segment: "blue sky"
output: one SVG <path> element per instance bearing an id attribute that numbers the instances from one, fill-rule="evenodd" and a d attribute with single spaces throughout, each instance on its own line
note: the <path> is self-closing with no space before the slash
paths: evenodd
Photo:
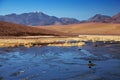
<path id="1" fill-rule="evenodd" d="M 118 13 L 119 11 L 120 13 L 120 0 L 0 0 L 0 15 L 10 14 L 13 13 L 18 13 L 16 14 L 31 12 L 36 11 L 40 11 L 47 14 L 52 16 L 63 17 L 67 17 L 76 18 L 80 20 L 84 20 L 87 19 L 92 16 L 96 14 L 100 14 L 109 15 L 111 16 Z"/>

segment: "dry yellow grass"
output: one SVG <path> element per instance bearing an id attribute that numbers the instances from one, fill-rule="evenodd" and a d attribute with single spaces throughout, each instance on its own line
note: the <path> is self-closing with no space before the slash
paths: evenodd
<path id="1" fill-rule="evenodd" d="M 13 38 L 9 39 L 0 39 L 0 47 L 10 47 L 23 46 L 27 47 L 36 46 L 44 46 L 42 45 L 51 46 L 82 46 L 86 44 L 82 41 L 90 41 L 94 42 L 99 41 L 105 41 L 103 42 L 108 41 L 114 42 L 112 41 L 119 41 L 120 43 L 120 36 L 111 36 L 105 35 L 107 36 L 101 35 L 80 35 L 77 37 L 45 37 L 39 38 L 41 37 L 37 38 L 34 38 L 34 35 L 32 39 L 31 37 L 26 39 L 25 39 L 21 37 L 20 38 L 12 39 Z M 70 42 L 73 41 L 72 43 Z M 73 42 L 76 41 L 75 43 Z"/>
<path id="2" fill-rule="evenodd" d="M 78 34 L 76 35 L 83 34 L 92 35 L 90 34 L 95 35 L 120 35 L 120 24 L 106 23 L 80 23 L 82 24 L 78 24 L 64 25 L 58 25 L 44 26 L 38 26 L 36 27 L 41 28 L 51 30 L 59 31 L 69 33 Z"/>
<path id="3" fill-rule="evenodd" d="M 120 36 L 117 36 L 113 35 L 115 36 L 109 35 L 80 35 L 78 36 L 82 38 L 78 38 L 85 41 L 89 41 L 89 40 L 93 42 L 100 41 L 120 41 Z"/>
<path id="4" fill-rule="evenodd" d="M 55 38 L 51 38 L 47 37 L 49 38 L 42 38 L 30 39 L 26 38 L 28 39 L 18 39 L 20 38 L 12 39 L 0 39 L 0 47 L 12 47 L 21 46 L 30 47 L 35 45 L 38 46 L 44 46 L 42 45 L 51 46 L 80 46 L 81 44 L 81 46 L 85 44 L 83 42 L 79 42 L 79 45 L 78 43 L 74 43 L 73 45 L 73 43 L 69 43 L 69 41 L 74 40 L 74 38 L 59 38 L 53 37 Z"/>

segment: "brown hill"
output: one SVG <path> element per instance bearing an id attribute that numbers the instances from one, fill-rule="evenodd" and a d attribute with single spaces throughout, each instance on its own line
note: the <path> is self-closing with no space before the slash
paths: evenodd
<path id="1" fill-rule="evenodd" d="M 63 25 L 49 26 L 40 26 L 42 27 L 38 26 L 41 28 L 50 30 L 61 31 L 66 33 L 77 34 L 77 35 L 81 34 L 96 35 L 120 35 L 120 24 L 110 23 L 80 23 L 82 24 L 77 24 L 67 25 Z"/>
<path id="2" fill-rule="evenodd" d="M 42 35 L 50 35 L 55 36 L 68 35 L 60 32 L 49 30 L 38 28 L 26 26 L 17 24 L 15 24 L 7 22 L 0 21 L 0 36 L 29 36 L 40 35 L 44 36 Z"/>

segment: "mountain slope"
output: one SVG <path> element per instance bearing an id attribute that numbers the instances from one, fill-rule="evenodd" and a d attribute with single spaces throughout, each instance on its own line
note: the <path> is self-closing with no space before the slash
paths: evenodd
<path id="1" fill-rule="evenodd" d="M 63 17 L 64 18 L 60 18 L 60 22 L 62 22 L 62 24 L 70 24 L 79 23 L 79 21 L 78 20 L 73 18 L 69 18 Z"/>
<path id="2" fill-rule="evenodd" d="M 120 13 L 117 14 L 113 16 L 112 15 L 113 22 L 118 23 L 120 23 Z"/>
<path id="3" fill-rule="evenodd" d="M 111 17 L 111 16 L 104 15 L 100 14 L 97 14 L 87 20 L 82 21 L 76 20 L 78 19 L 63 17 L 64 18 L 59 18 L 54 16 L 50 16 L 44 13 L 40 12 L 32 12 L 28 13 L 16 14 L 12 14 L 1 16 L 0 17 L 0 21 L 5 21 L 14 23 L 26 25 L 31 26 L 38 26 L 53 25 L 65 25 L 70 24 L 83 23 L 94 22 L 109 23 L 120 23 L 120 13 L 117 14 Z"/>
<path id="4" fill-rule="evenodd" d="M 50 25 L 59 24 L 57 23 L 61 24 L 65 24 L 78 23 L 79 21 L 79 20 L 71 18 L 67 18 L 67 22 L 66 20 L 65 22 L 66 19 L 64 18 L 65 19 L 61 18 L 58 18 L 54 16 L 50 16 L 41 12 L 31 12 L 29 13 L 25 13 L 17 15 L 18 14 L 11 14 L 3 16 L 0 16 L 0 20 L 3 21 L 4 21 L 20 24 L 29 25 L 33 26 L 40 25 Z"/>
<path id="5" fill-rule="evenodd" d="M 109 16 L 98 14 L 96 14 L 96 15 L 88 19 L 88 22 L 104 22 L 108 23 L 112 21 L 112 18 Z"/>
<path id="6" fill-rule="evenodd" d="M 17 24 L 15 24 L 7 22 L 0 21 L 0 36 L 32 36 L 36 35 L 34 36 L 39 35 L 43 36 L 46 35 L 59 36 L 64 35 L 62 36 L 66 35 L 68 35 L 60 32 L 59 32 L 51 30 L 49 30 L 38 28 L 26 26 Z"/>
<path id="7" fill-rule="evenodd" d="M 82 24 L 77 24 L 65 25 L 61 25 L 57 26 L 59 25 L 55 26 L 56 25 L 52 26 L 36 26 L 44 29 L 52 30 L 59 31 L 61 31 L 67 33 L 76 34 L 77 35 L 82 34 L 87 35 L 85 34 L 92 35 L 120 35 L 120 24 L 110 23 L 80 23 Z"/>
<path id="8" fill-rule="evenodd" d="M 88 22 L 95 22 L 108 23 L 120 23 L 120 13 L 117 14 L 112 16 L 113 17 L 105 15 L 97 14 L 85 21 Z"/>

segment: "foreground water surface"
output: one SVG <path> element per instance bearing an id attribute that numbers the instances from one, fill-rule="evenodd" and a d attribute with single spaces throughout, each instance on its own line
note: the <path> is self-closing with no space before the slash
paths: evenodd
<path id="1" fill-rule="evenodd" d="M 10 48 L 0 48 L 0 80 L 120 80 L 120 44 L 118 43 L 114 44 L 108 43 L 104 44 L 103 42 L 98 42 L 97 45 L 87 41 L 86 46 L 82 47 L 49 47 L 45 46 L 41 47 L 35 47 L 27 48 L 20 46 L 22 47 Z M 89 65 L 89 61 L 93 61 L 91 62 L 95 65 Z"/>

